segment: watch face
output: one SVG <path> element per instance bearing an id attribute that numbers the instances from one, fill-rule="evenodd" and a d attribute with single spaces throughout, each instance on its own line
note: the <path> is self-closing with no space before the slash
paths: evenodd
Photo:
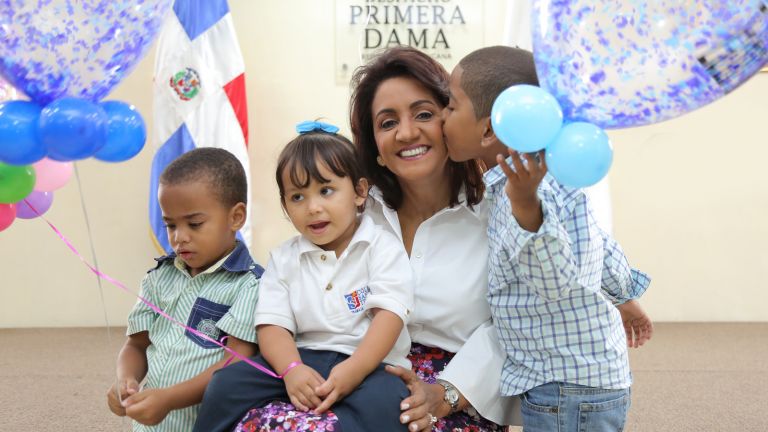
<path id="1" fill-rule="evenodd" d="M 458 391 L 454 389 L 451 389 L 446 391 L 445 396 L 446 400 L 452 405 L 458 402 L 459 398 L 459 396 Z"/>

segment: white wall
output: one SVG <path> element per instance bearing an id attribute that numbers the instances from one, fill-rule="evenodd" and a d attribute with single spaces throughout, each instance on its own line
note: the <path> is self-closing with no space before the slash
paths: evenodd
<path id="1" fill-rule="evenodd" d="M 768 255 L 761 244 L 767 239 L 768 183 L 760 172 L 768 151 L 761 122 L 768 118 L 768 108 L 763 101 L 768 93 L 768 74 L 761 75 L 721 101 L 677 120 L 647 127 L 611 132 L 616 155 L 610 177 L 614 211 L 614 229 L 633 263 L 652 274 L 654 282 L 643 302 L 656 321 L 768 321 L 761 305 L 768 301 L 762 274 Z M 334 83 L 334 3 L 330 0 L 229 0 L 246 65 L 253 183 L 253 256 L 263 263 L 269 250 L 294 232 L 281 213 L 273 178 L 276 157 L 282 145 L 293 136 L 296 122 L 322 116 L 348 131 L 347 116 L 348 88 Z M 19 221 L 0 235 L 0 327 L 102 326 L 106 323 L 95 278 L 41 220 Z M 156 254 L 148 236 L 147 209 L 148 175 L 155 143 L 148 143 L 146 150 L 129 162 L 113 165 L 89 160 L 78 163 L 98 259 L 103 271 L 135 288 Z M 53 207 L 47 215 L 90 260 L 90 252 L 75 179 L 57 193 Z M 151 78 L 154 53 L 150 53 L 128 79 L 110 96 L 136 105 L 151 125 Z M 135 299 L 104 281 L 105 310 L 111 325 L 122 325 Z M 486 8 L 486 45 L 503 42 L 504 0 L 484 0 Z"/>

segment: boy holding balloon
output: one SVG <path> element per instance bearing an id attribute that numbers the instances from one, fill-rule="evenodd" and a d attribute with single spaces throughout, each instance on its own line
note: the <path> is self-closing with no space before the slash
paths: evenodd
<path id="1" fill-rule="evenodd" d="M 195 423 L 204 391 L 214 372 L 234 360 L 232 355 L 225 354 L 222 344 L 246 358 L 255 354 L 256 332 L 254 318 L 259 282 L 263 269 L 254 263 L 246 247 L 235 238 L 246 219 L 247 184 L 244 170 L 238 159 L 224 149 L 198 148 L 184 154 L 168 165 L 161 175 L 158 197 L 173 254 L 159 259 L 157 267 L 146 275 L 142 283 L 141 298 L 128 317 L 128 338 L 119 354 L 117 364 L 117 381 L 107 393 L 109 409 L 116 414 L 133 418 L 133 431 L 189 431 Z"/>
<path id="2" fill-rule="evenodd" d="M 499 125 L 493 124 L 491 112 L 496 98 L 508 87 L 521 84 L 539 85 L 531 52 L 516 48 L 497 46 L 478 50 L 465 57 L 453 71 L 450 81 L 450 101 L 444 112 L 444 133 L 451 160 L 481 159 L 489 169 L 484 175 L 490 207 L 488 232 L 490 249 L 488 298 L 501 343 L 507 355 L 502 375 L 501 391 L 505 395 L 521 395 L 524 429 L 528 432 L 562 430 L 618 431 L 623 429 L 630 403 L 631 377 L 626 346 L 641 346 L 652 334 L 651 322 L 634 299 L 644 292 L 651 280 L 644 274 L 630 268 L 619 244 L 597 226 L 585 193 L 579 189 L 564 186 L 548 174 L 543 150 L 535 154 L 521 153 L 505 146 L 499 139 Z M 532 139 L 545 125 L 537 124 L 547 113 L 535 113 L 540 101 L 529 97 L 528 111 L 535 110 L 525 129 L 533 129 Z"/>

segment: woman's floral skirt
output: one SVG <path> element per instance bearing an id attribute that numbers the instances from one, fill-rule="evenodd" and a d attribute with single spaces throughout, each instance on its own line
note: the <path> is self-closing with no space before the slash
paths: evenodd
<path id="1" fill-rule="evenodd" d="M 275 402 L 262 407 L 250 410 L 233 432 L 285 432 L 289 431 L 336 432 L 343 432 L 336 416 L 331 410 L 319 415 L 297 411 L 291 403 Z M 413 344 L 409 358 L 412 364 L 412 369 L 422 381 L 432 384 L 436 382 L 437 376 L 450 361 L 454 354 L 438 348 L 427 347 L 419 344 Z M 495 424 L 473 413 L 459 412 L 438 420 L 433 427 L 433 431 L 440 432 L 486 432 L 505 431 L 506 427 Z"/>

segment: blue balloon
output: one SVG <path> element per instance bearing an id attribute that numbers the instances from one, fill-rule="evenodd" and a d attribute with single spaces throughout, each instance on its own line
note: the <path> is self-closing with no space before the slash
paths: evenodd
<path id="1" fill-rule="evenodd" d="M 503 91 L 496 99 L 492 107 L 491 116 L 492 127 L 497 137 L 507 146 L 521 152 L 536 152 L 546 147 L 555 137 L 561 128 L 563 121 L 562 111 L 556 99 L 546 91 L 538 87 L 529 85 L 515 85 Z"/>
<path id="2" fill-rule="evenodd" d="M 0 103 L 0 161 L 14 165 L 27 165 L 37 162 L 46 156 L 47 150 L 37 136 L 37 125 L 42 107 L 32 102 L 16 100 Z"/>
<path id="3" fill-rule="evenodd" d="M 121 162 L 130 159 L 141 151 L 146 141 L 146 127 L 143 118 L 133 105 L 118 101 L 107 101 L 100 104 L 108 116 L 108 123 L 106 144 L 94 154 L 94 158 L 108 162 Z"/>
<path id="4" fill-rule="evenodd" d="M 71 98 L 61 98 L 47 105 L 41 112 L 39 123 L 39 136 L 42 142 L 48 149 L 49 157 L 58 161 L 64 161 L 84 159 L 91 156 L 101 148 L 106 142 L 108 118 L 103 108 L 96 104 L 83 99 Z"/>
<path id="5" fill-rule="evenodd" d="M 590 186 L 601 180 L 607 173 L 611 165 L 613 157 L 612 146 L 608 137 L 604 130 L 594 124 L 582 122 L 574 122 L 564 126 L 553 142 L 546 149 L 546 162 L 550 173 L 563 185 L 579 188 Z"/>

